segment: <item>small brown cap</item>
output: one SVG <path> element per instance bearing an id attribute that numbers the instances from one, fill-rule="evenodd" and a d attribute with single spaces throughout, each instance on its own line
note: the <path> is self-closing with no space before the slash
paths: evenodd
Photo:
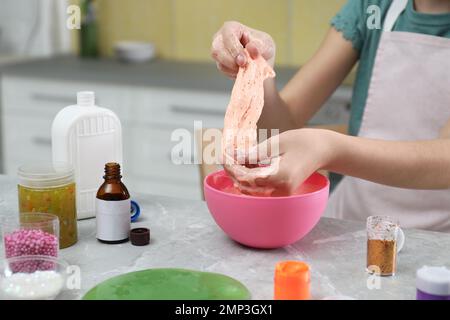
<path id="1" fill-rule="evenodd" d="M 150 240 L 150 230 L 146 228 L 135 228 L 130 231 L 130 238 L 132 245 L 139 246 L 144 246 L 149 244 Z"/>

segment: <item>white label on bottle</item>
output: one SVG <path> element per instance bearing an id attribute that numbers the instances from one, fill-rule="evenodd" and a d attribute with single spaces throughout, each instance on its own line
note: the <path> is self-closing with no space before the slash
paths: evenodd
<path id="1" fill-rule="evenodd" d="M 131 216 L 131 204 L 130 199 L 118 201 L 108 201 L 96 199 L 96 217 L 97 239 L 107 241 L 119 241 L 127 239 L 129 236 Z"/>

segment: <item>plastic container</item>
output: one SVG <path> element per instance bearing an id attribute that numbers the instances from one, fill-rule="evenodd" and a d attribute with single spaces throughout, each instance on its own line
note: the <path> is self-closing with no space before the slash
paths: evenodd
<path id="1" fill-rule="evenodd" d="M 4 260 L 0 275 L 0 297 L 9 300 L 48 300 L 56 298 L 66 286 L 66 282 L 68 274 L 68 266 L 65 261 L 54 257 L 33 255 L 31 256 L 22 256 L 9 258 Z"/>
<path id="2" fill-rule="evenodd" d="M 425 266 L 417 271 L 416 276 L 416 286 L 417 290 L 416 299 L 419 300 L 450 300 L 450 270 L 445 267 L 433 267 Z"/>
<path id="3" fill-rule="evenodd" d="M 68 106 L 60 111 L 54 119 L 52 127 L 52 144 L 53 162 L 66 162 L 72 165 L 75 171 L 75 180 L 77 184 L 77 207 L 78 219 L 90 218 L 95 216 L 96 194 L 98 186 L 102 184 L 102 176 L 104 164 L 110 162 L 116 162 L 122 165 L 122 132 L 120 120 L 112 110 L 95 106 L 95 92 L 77 92 L 77 105 Z"/>
<path id="4" fill-rule="evenodd" d="M 230 193 L 225 191 L 233 186 L 233 180 L 223 171 L 219 171 L 206 177 L 204 183 L 204 192 L 207 205 L 215 221 L 228 236 L 234 240 L 249 247 L 267 249 L 278 248 L 289 245 L 301 239 L 309 233 L 318 222 L 327 205 L 329 190 L 329 182 L 326 177 L 318 173 L 313 174 L 299 187 L 300 193 L 286 197 L 257 197 Z"/>
<path id="5" fill-rule="evenodd" d="M 4 218 L 1 225 L 2 236 L 4 247 L 5 257 L 8 258 L 19 256 L 28 255 L 58 256 L 59 242 L 59 219 L 56 215 L 45 213 L 20 213 L 19 216 Z"/>
<path id="6" fill-rule="evenodd" d="M 20 167 L 18 173 L 18 189 L 19 211 L 22 213 L 38 213 L 36 212 L 49 213 L 55 215 L 59 218 L 60 228 L 59 240 L 60 248 L 65 248 L 77 243 L 77 218 L 75 194 L 75 189 L 74 172 L 71 166 L 66 164 L 39 164 L 25 165 Z"/>
<path id="7" fill-rule="evenodd" d="M 310 269 L 307 263 L 297 261 L 284 261 L 286 262 L 281 262 L 276 265 L 274 281 L 274 300 L 308 300 L 311 298 L 310 291 Z"/>

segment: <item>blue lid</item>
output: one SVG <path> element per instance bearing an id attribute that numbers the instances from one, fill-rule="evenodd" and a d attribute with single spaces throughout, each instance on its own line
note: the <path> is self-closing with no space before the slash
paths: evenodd
<path id="1" fill-rule="evenodd" d="M 137 202 L 131 200 L 131 222 L 136 222 L 140 215 L 140 208 Z"/>

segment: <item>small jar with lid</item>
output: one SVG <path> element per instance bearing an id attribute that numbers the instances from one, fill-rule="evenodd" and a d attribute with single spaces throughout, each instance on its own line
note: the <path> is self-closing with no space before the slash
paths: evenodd
<path id="1" fill-rule="evenodd" d="M 33 164 L 21 166 L 18 171 L 18 190 L 19 212 L 24 213 L 31 213 L 35 212 L 48 213 L 58 216 L 60 225 L 59 240 L 60 248 L 65 248 L 71 246 L 77 242 L 77 222 L 76 201 L 74 171 L 71 165 L 63 163 L 43 163 L 41 164 Z"/>
<path id="2" fill-rule="evenodd" d="M 417 290 L 416 297 L 417 300 L 450 300 L 450 270 L 445 267 L 437 267 L 425 266 L 416 271 L 416 286 Z"/>

